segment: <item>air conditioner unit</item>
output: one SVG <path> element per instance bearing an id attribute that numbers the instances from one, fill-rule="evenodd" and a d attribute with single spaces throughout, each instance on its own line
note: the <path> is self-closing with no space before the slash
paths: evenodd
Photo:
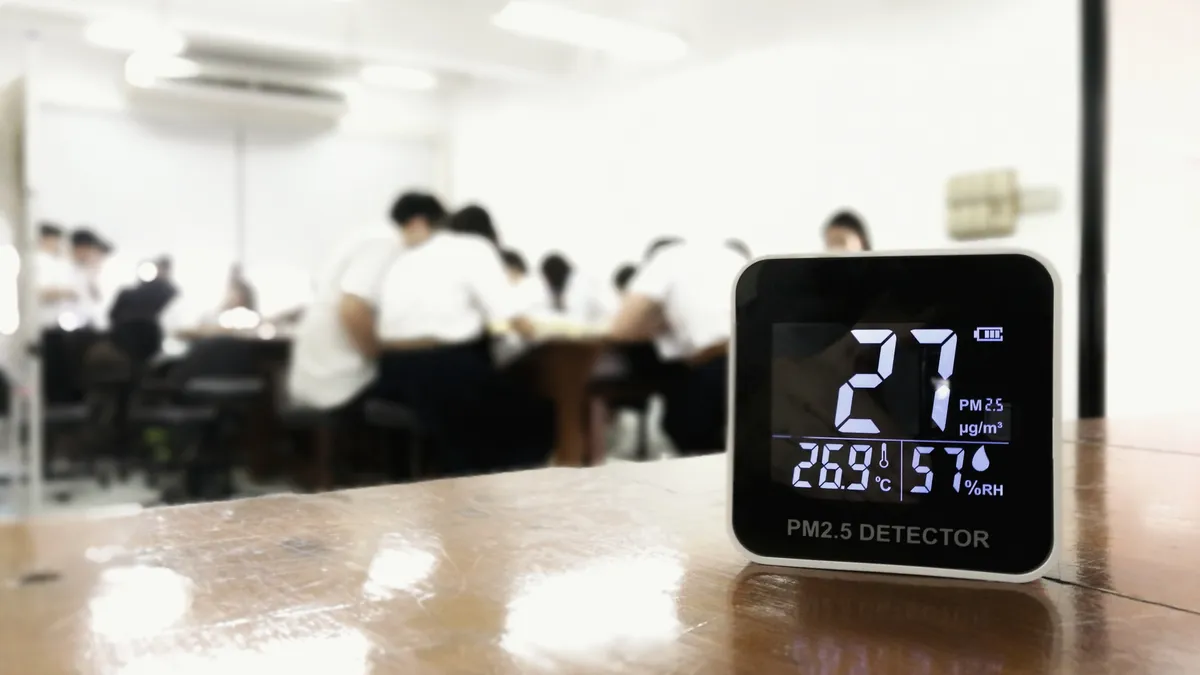
<path id="1" fill-rule="evenodd" d="M 274 122 L 282 119 L 321 124 L 333 124 L 349 111 L 347 90 L 343 85 L 327 79 L 232 64 L 175 59 L 175 67 L 166 67 L 155 73 L 154 65 L 137 64 L 135 54 L 126 65 L 126 80 L 131 101 L 136 105 L 179 108 L 192 113 L 241 119 L 256 118 Z"/>

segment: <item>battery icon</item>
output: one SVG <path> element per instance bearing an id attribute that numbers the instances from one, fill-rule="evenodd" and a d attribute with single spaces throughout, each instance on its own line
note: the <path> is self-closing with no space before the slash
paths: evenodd
<path id="1" fill-rule="evenodd" d="M 974 332 L 974 336 L 977 342 L 1003 342 L 1003 329 L 999 327 L 979 327 Z"/>

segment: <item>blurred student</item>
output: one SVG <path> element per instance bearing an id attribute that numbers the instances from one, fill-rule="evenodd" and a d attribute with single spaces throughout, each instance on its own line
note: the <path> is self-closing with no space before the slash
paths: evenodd
<path id="1" fill-rule="evenodd" d="M 217 305 L 199 315 L 200 328 L 225 330 L 232 329 L 253 329 L 262 320 L 258 313 L 257 296 L 255 290 L 246 277 L 240 263 L 231 265 L 223 296 Z"/>
<path id="2" fill-rule="evenodd" d="M 551 308 L 557 313 L 565 314 L 567 309 L 565 297 L 568 283 L 574 271 L 572 266 L 561 253 L 552 253 L 545 257 L 541 265 L 541 272 L 549 291 Z"/>
<path id="3" fill-rule="evenodd" d="M 656 256 L 659 252 L 684 243 L 684 240 L 678 237 L 670 236 L 665 236 L 652 241 L 648 246 L 644 256 L 643 260 L 647 262 Z"/>
<path id="4" fill-rule="evenodd" d="M 99 340 L 97 330 L 107 324 L 107 313 L 101 316 L 105 302 L 101 284 L 100 272 L 109 248 L 92 230 L 81 228 L 70 234 L 70 261 L 54 259 L 54 232 L 48 229 L 44 249 L 39 250 L 38 269 L 39 275 L 43 266 L 58 278 L 52 281 L 56 289 L 42 296 L 58 300 L 53 305 L 56 318 L 48 310 L 38 319 L 42 321 L 43 384 L 45 401 L 55 404 L 76 403 L 83 401 L 83 372 L 84 355 Z M 62 284 L 69 284 L 69 289 L 63 288 Z"/>
<path id="5" fill-rule="evenodd" d="M 489 211 L 478 205 L 468 205 L 457 212 L 450 218 L 447 228 L 450 232 L 478 236 L 488 240 L 498 251 L 501 246 L 501 239 Z"/>
<path id="6" fill-rule="evenodd" d="M 835 214 L 825 225 L 822 232 L 826 250 L 830 252 L 864 252 L 872 250 L 870 239 L 865 224 L 859 216 L 849 211 L 842 211 Z"/>
<path id="7" fill-rule="evenodd" d="M 549 299 L 544 309 L 550 314 L 566 319 L 573 323 L 589 326 L 607 323 L 615 311 L 613 294 L 594 279 L 573 266 L 562 253 L 555 252 L 546 256 L 541 265 L 541 273 Z"/>
<path id="8" fill-rule="evenodd" d="M 528 267 L 524 258 L 520 253 L 512 249 L 506 249 L 501 251 L 501 256 L 506 274 L 513 285 L 517 286 L 528 277 Z"/>
<path id="9" fill-rule="evenodd" d="M 111 337 L 113 345 L 136 363 L 144 363 L 161 350 L 167 331 L 164 319 L 168 309 L 175 301 L 179 292 L 173 280 L 173 263 L 169 257 L 163 256 L 154 261 L 143 264 L 139 270 L 139 283 L 123 290 L 119 293 L 109 313 L 111 321 Z"/>
<path id="10" fill-rule="evenodd" d="M 74 319 L 64 328 L 100 328 L 107 325 L 107 306 L 113 298 L 109 297 L 102 277 L 104 264 L 113 248 L 90 228 L 78 228 L 71 234 L 71 256 L 74 267 L 76 298 L 74 310 Z"/>
<path id="11" fill-rule="evenodd" d="M 739 239 L 731 239 L 726 242 L 726 247 L 742 256 L 744 260 L 748 261 L 752 259 L 753 257 L 751 250 L 746 243 Z"/>
<path id="12" fill-rule="evenodd" d="M 522 254 L 513 249 L 503 249 L 501 253 L 501 257 L 507 277 L 515 289 L 521 311 L 526 314 L 534 314 L 543 309 L 548 294 L 545 285 L 541 279 L 528 273 L 528 267 Z"/>
<path id="13" fill-rule="evenodd" d="M 422 193 L 406 193 L 396 201 L 391 218 L 400 228 L 405 250 L 387 272 L 376 297 L 363 300 L 378 307 L 377 334 L 381 350 L 379 390 L 385 397 L 413 408 L 438 448 L 438 465 L 449 475 L 530 465 L 546 460 L 552 439 L 552 412 L 546 420 L 543 411 L 535 402 L 501 386 L 488 349 L 487 332 L 490 325 L 507 324 L 524 337 L 533 337 L 533 325 L 521 312 L 516 294 L 492 242 L 476 235 L 452 231 L 444 226 L 445 209 L 436 197 Z M 366 330 L 368 315 L 361 315 L 358 331 Z"/>
<path id="14" fill-rule="evenodd" d="M 731 320 L 731 291 L 735 279 L 746 261 L 742 256 L 725 245 L 687 242 L 659 249 L 634 276 L 612 328 L 612 338 L 626 341 L 655 340 L 661 357 L 675 365 L 673 373 L 663 387 L 665 406 L 663 429 L 681 454 L 688 455 L 722 451 L 725 447 L 727 370 Z"/>
<path id="15" fill-rule="evenodd" d="M 630 282 L 637 272 L 637 266 L 631 263 L 622 264 L 614 273 L 613 280 L 614 287 L 619 296 L 624 297 Z"/>
<path id="16" fill-rule="evenodd" d="M 225 298 L 222 306 L 222 310 L 245 309 L 257 312 L 257 293 L 246 277 L 242 265 L 234 263 L 231 267 Z"/>
<path id="17" fill-rule="evenodd" d="M 34 259 L 39 307 L 39 325 L 44 329 L 58 328 L 61 314 L 72 311 L 78 292 L 77 279 L 71 263 L 66 258 L 63 252 L 64 230 L 59 226 L 49 223 L 43 223 L 39 229 L 38 247 Z"/>
<path id="18" fill-rule="evenodd" d="M 379 348 L 376 332 L 377 303 L 383 278 L 402 250 L 399 232 L 373 229 L 351 236 L 336 246 L 319 266 L 314 277 L 314 299 L 303 315 L 295 334 L 287 382 L 289 400 L 298 405 L 323 410 L 341 409 L 347 414 L 357 416 L 360 404 L 370 392 L 369 385 L 376 379 Z"/>
<path id="19" fill-rule="evenodd" d="M 76 303 L 79 291 L 78 276 L 72 263 L 63 255 L 64 230 L 56 225 L 47 223 L 39 227 L 38 248 L 34 260 L 39 308 L 38 320 L 41 330 L 41 348 L 43 356 L 42 395 L 49 403 L 74 402 L 77 393 L 75 383 L 71 339 L 62 327 L 77 328 Z"/>
<path id="20" fill-rule="evenodd" d="M 167 308 L 175 300 L 179 292 L 173 280 L 173 262 L 169 257 L 163 256 L 153 261 L 144 264 L 139 271 L 140 279 L 137 285 L 124 289 L 117 297 L 110 312 L 110 317 L 114 326 L 120 323 L 135 321 L 149 321 L 158 322 Z"/>

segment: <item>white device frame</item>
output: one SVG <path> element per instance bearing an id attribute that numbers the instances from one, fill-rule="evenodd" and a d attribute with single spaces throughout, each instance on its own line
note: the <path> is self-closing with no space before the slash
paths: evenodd
<path id="1" fill-rule="evenodd" d="M 1010 574 L 918 566 L 770 557 L 753 554 L 738 539 L 733 526 L 733 506 L 736 408 L 734 404 L 736 387 L 737 288 L 744 273 L 756 263 L 765 260 L 802 260 L 829 257 L 828 254 L 809 254 L 764 256 L 748 263 L 739 273 L 731 290 L 734 295 L 730 352 L 727 401 L 728 411 L 727 451 L 728 459 L 726 525 L 729 537 L 736 549 L 751 562 L 766 565 L 811 569 L 895 574 L 1014 583 L 1027 583 L 1041 578 L 1057 564 L 1062 545 L 1062 482 L 1061 396 L 1062 284 L 1057 270 L 1043 255 L 1027 250 L 1002 248 L 966 251 L 946 250 L 879 252 L 845 254 L 840 257 L 867 258 L 929 257 L 953 255 L 1021 255 L 1037 261 L 1049 273 L 1054 287 L 1052 452 L 1053 476 L 1053 541 L 1050 553 L 1044 562 L 1032 571 L 1022 574 Z"/>

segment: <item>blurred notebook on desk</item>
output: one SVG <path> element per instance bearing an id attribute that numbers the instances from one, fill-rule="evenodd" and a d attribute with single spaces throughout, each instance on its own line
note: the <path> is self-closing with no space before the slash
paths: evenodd
<path id="1" fill-rule="evenodd" d="M 560 340 L 571 341 L 600 340 L 607 334 L 607 326 L 589 325 L 556 316 L 543 316 L 532 316 L 537 336 L 531 341 L 526 341 L 516 334 L 507 322 L 497 322 L 489 326 L 489 332 L 496 338 L 493 343 L 493 354 L 496 364 L 502 367 L 509 365 L 530 349 L 539 344 Z"/>

